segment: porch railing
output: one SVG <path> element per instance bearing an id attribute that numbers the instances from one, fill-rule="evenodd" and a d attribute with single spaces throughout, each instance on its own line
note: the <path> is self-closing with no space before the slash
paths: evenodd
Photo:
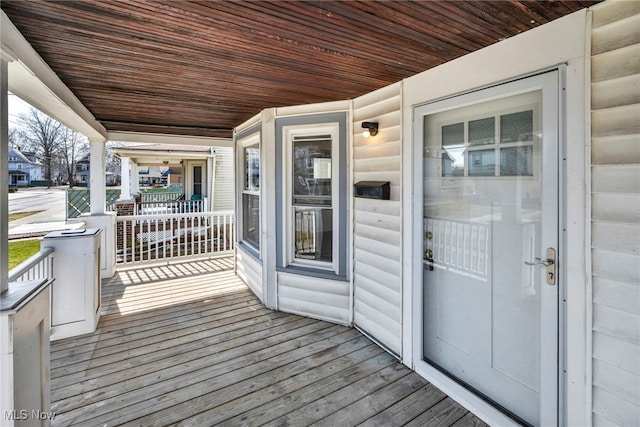
<path id="1" fill-rule="evenodd" d="M 49 247 L 40 249 L 41 250 L 8 272 L 8 278 L 9 282 L 15 282 L 37 280 L 51 278 L 53 277 L 53 255 L 54 249 Z"/>
<path id="2" fill-rule="evenodd" d="M 155 203 L 160 202 L 175 201 L 181 197 L 182 193 L 180 192 L 165 192 L 141 192 L 141 203 Z"/>
<path id="3" fill-rule="evenodd" d="M 146 215 L 120 216 L 116 218 L 117 226 L 117 263 L 124 264 L 165 261 L 195 257 L 207 257 L 221 255 L 226 255 L 232 252 L 234 247 L 234 219 L 232 210 L 222 212 L 186 212 L 157 215 Z"/>
<path id="4" fill-rule="evenodd" d="M 151 215 L 162 215 L 178 213 L 187 213 L 204 212 L 208 210 L 208 199 L 206 198 L 196 200 L 170 200 L 150 202 L 146 202 L 136 203 L 135 210 L 135 215 L 142 215 L 146 216 Z"/>
<path id="5" fill-rule="evenodd" d="M 90 190 L 85 188 L 83 189 L 68 189 L 66 193 L 66 199 L 67 211 L 66 213 L 67 219 L 76 218 L 85 213 L 90 212 Z M 106 189 L 106 211 L 114 211 L 116 210 L 115 206 L 116 202 L 120 196 L 120 189 Z"/>

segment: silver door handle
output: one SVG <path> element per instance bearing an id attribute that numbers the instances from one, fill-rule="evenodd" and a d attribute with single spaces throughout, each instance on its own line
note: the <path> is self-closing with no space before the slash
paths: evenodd
<path id="1" fill-rule="evenodd" d="M 546 267 L 550 266 L 554 264 L 554 260 L 550 259 L 543 260 L 540 258 L 536 257 L 534 262 L 529 262 L 525 261 L 524 263 L 529 266 L 531 266 L 542 265 Z"/>
<path id="2" fill-rule="evenodd" d="M 529 266 L 534 266 L 541 265 L 546 267 L 546 278 L 547 284 L 551 285 L 555 285 L 556 281 L 556 268 L 555 264 L 556 260 L 556 253 L 555 249 L 551 248 L 547 248 L 546 254 L 547 258 L 544 260 L 540 258 L 536 257 L 534 262 L 529 262 L 525 261 L 524 263 Z"/>

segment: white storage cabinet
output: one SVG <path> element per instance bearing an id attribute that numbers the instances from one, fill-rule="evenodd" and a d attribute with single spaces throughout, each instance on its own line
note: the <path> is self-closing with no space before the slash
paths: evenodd
<path id="1" fill-rule="evenodd" d="M 94 332 L 100 317 L 101 303 L 100 261 L 101 243 L 101 229 L 85 229 L 81 230 L 58 231 L 46 235 L 41 242 L 41 247 L 54 247 L 53 269 L 55 281 L 52 287 L 51 310 L 51 341 Z"/>

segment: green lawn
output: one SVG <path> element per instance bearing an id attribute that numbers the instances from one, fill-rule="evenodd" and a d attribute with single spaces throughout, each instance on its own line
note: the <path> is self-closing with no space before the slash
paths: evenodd
<path id="1" fill-rule="evenodd" d="M 44 211 L 38 211 L 21 212 L 15 213 L 10 213 L 8 219 L 9 222 L 39 213 Z"/>
<path id="2" fill-rule="evenodd" d="M 8 242 L 9 248 L 8 250 L 9 254 L 9 270 L 15 267 L 27 259 L 31 256 L 39 252 L 40 248 L 40 239 L 31 239 L 29 240 L 22 240 L 10 241 Z"/>

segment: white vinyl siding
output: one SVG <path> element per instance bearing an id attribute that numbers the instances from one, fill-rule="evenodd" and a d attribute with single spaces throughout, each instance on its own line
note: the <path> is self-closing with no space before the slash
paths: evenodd
<path id="1" fill-rule="evenodd" d="M 637 425 L 640 419 L 640 30 L 640 2 L 608 1 L 593 8 L 591 66 L 591 163 L 591 229 L 593 301 L 592 368 L 593 384 L 592 397 L 593 424 L 597 426 L 622 425 Z"/>
<path id="2" fill-rule="evenodd" d="M 234 178 L 234 152 L 233 147 L 215 147 L 215 171 L 213 201 L 213 211 L 222 211 L 233 210 L 234 206 L 235 189 Z"/>
<path id="3" fill-rule="evenodd" d="M 397 83 L 355 99 L 353 117 L 353 183 L 364 181 L 390 181 L 391 200 L 381 200 L 354 198 L 353 214 L 354 228 L 353 258 L 354 268 L 353 276 L 354 288 L 354 324 L 399 356 L 402 348 L 402 240 L 401 181 L 402 153 L 401 136 L 401 83 Z M 379 132 L 376 136 L 364 138 L 360 124 L 364 121 L 379 121 Z"/>
<path id="4" fill-rule="evenodd" d="M 349 290 L 344 281 L 336 281 L 282 272 L 277 272 L 278 290 L 278 308 L 282 311 L 345 325 L 349 324 L 349 305 L 350 299 Z"/>
<path id="5" fill-rule="evenodd" d="M 241 247 L 237 245 L 236 260 L 236 273 L 247 285 L 256 296 L 262 301 L 263 299 L 262 270 L 262 264 L 253 256 L 248 253 Z"/>

